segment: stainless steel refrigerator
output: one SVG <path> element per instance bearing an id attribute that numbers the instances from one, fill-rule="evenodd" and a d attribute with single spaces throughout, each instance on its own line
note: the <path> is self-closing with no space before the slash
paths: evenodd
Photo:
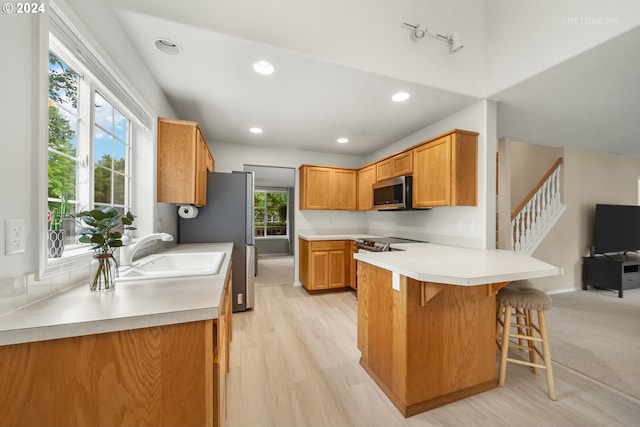
<path id="1" fill-rule="evenodd" d="M 205 243 L 234 242 L 232 258 L 232 275 L 233 312 L 244 311 L 254 307 L 255 268 L 254 211 L 254 177 L 253 172 L 233 172 L 231 173 L 209 173 L 207 181 L 207 204 L 199 209 L 198 215 L 191 219 L 179 218 L 178 239 L 179 243 Z"/>

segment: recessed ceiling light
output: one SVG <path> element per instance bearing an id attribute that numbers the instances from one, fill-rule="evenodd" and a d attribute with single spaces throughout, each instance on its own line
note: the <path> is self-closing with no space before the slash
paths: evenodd
<path id="1" fill-rule="evenodd" d="M 154 40 L 155 47 L 166 54 L 173 55 L 177 55 L 182 52 L 182 48 L 176 43 L 169 39 L 163 38 L 158 38 Z"/>
<path id="2" fill-rule="evenodd" d="M 403 102 L 409 99 L 410 95 L 409 93 L 405 92 L 397 92 L 399 93 L 395 93 L 392 97 L 392 100 L 395 102 Z"/>
<path id="3" fill-rule="evenodd" d="M 337 139 L 337 142 L 342 144 L 350 142 L 349 141 L 349 139 L 345 137 L 341 137 Z"/>
<path id="4" fill-rule="evenodd" d="M 273 73 L 275 69 L 273 65 L 267 61 L 263 60 L 262 60 L 255 62 L 253 65 L 254 70 L 258 73 L 264 75 L 269 75 Z"/>
<path id="5" fill-rule="evenodd" d="M 251 129 L 250 127 L 250 132 L 255 134 L 259 134 L 263 133 L 263 129 L 256 127 L 252 127 Z"/>

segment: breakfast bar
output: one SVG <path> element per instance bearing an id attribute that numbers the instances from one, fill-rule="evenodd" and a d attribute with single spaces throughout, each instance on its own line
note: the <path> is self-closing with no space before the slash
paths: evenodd
<path id="1" fill-rule="evenodd" d="M 496 387 L 496 293 L 511 281 L 558 275 L 558 268 L 523 254 L 504 250 L 479 250 L 424 243 L 400 244 L 395 249 L 403 250 L 377 253 L 358 253 L 353 256 L 357 261 L 358 305 L 358 347 L 361 352 L 361 365 L 406 418 Z"/>

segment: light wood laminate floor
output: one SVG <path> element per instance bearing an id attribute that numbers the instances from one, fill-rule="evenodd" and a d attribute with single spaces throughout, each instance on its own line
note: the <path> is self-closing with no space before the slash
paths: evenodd
<path id="1" fill-rule="evenodd" d="M 640 426 L 640 401 L 636 400 L 558 365 L 553 365 L 558 401 L 548 399 L 544 374 L 535 377 L 525 366 L 509 365 L 505 386 L 405 419 L 358 364 L 360 355 L 356 345 L 356 300 L 353 292 L 309 296 L 304 289 L 290 285 L 257 288 L 254 311 L 233 314 L 233 340 L 231 344 L 231 369 L 229 378 L 227 423 L 228 427 L 379 426 L 547 426 Z"/>

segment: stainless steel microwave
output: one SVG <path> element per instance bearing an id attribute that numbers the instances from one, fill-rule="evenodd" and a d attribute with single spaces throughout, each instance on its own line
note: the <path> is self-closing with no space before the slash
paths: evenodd
<path id="1" fill-rule="evenodd" d="M 391 210 L 412 209 L 412 176 L 403 176 L 382 181 L 373 184 L 373 208 L 380 210 Z"/>

